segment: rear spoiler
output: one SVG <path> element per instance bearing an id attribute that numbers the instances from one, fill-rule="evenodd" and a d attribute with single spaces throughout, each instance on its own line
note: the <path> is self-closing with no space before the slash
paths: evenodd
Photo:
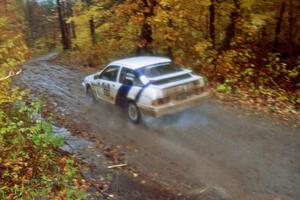
<path id="1" fill-rule="evenodd" d="M 174 82 L 161 85 L 155 85 L 155 87 L 157 87 L 161 89 L 164 89 L 180 85 L 188 83 L 195 81 L 201 80 L 203 78 L 198 76 L 193 76 L 190 78 L 185 79 L 178 81 Z"/>
<path id="2" fill-rule="evenodd" d="M 159 81 L 164 79 L 171 78 L 183 75 L 188 74 L 192 72 L 192 70 L 183 69 L 185 70 L 182 71 L 169 74 L 156 77 L 150 78 L 147 77 L 147 79 L 151 82 Z"/>

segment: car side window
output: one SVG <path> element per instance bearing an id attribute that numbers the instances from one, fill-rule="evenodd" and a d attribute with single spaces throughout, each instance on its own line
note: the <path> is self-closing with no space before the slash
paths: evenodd
<path id="1" fill-rule="evenodd" d="M 136 73 L 136 72 L 130 69 L 123 67 L 123 68 L 120 75 L 119 82 L 126 85 L 131 85 L 141 87 L 143 85 Z"/>
<path id="2" fill-rule="evenodd" d="M 115 82 L 117 78 L 118 72 L 120 67 L 118 66 L 110 66 L 108 67 L 101 73 L 100 78 L 104 80 L 113 81 Z"/>

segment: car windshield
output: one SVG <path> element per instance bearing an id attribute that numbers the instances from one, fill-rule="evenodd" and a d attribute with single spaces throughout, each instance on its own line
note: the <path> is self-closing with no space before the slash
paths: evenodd
<path id="1" fill-rule="evenodd" d="M 163 64 L 162 64 L 154 66 L 147 66 L 143 68 L 142 67 L 142 72 L 145 76 L 150 78 L 164 75 L 168 74 L 182 71 L 182 69 L 174 64 L 172 63 L 165 63 Z"/>

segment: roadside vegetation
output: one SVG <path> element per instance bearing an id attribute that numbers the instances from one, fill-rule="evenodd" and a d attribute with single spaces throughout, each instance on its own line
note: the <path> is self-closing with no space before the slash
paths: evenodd
<path id="1" fill-rule="evenodd" d="M 28 57 L 30 51 L 26 43 L 24 35 L 21 30 L 25 30 L 23 14 L 18 15 L 15 13 L 23 13 L 20 4 L 21 1 L 10 0 L 10 1 L 0 1 L 0 199 L 83 199 L 87 196 L 84 190 L 88 187 L 80 175 L 76 159 L 59 151 L 59 147 L 64 143 L 63 138 L 52 135 L 53 122 L 41 118 L 42 103 L 38 102 L 26 102 L 24 99 L 26 92 L 20 88 L 12 87 L 11 82 L 11 78 L 22 73 L 19 67 Z"/>
<path id="2" fill-rule="evenodd" d="M 64 142 L 62 137 L 53 135 L 52 130 L 53 124 L 49 121 L 37 118 L 40 114 L 41 108 L 41 104 L 35 101 L 29 105 L 21 101 L 11 104 L 2 104 L 0 112 L 0 149 L 1 153 L 0 160 L 0 199 L 40 199 L 44 198 L 49 199 L 85 199 L 85 195 L 86 183 L 82 179 L 79 172 L 76 160 L 69 155 L 63 153 L 57 150 Z"/>

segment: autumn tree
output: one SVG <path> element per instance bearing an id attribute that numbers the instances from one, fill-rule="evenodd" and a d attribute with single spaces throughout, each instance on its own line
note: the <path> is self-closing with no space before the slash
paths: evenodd
<path id="1" fill-rule="evenodd" d="M 17 95 L 16 91 L 10 89 L 10 81 L 12 76 L 16 74 L 18 70 L 18 66 L 24 62 L 28 53 L 27 46 L 24 41 L 24 36 L 22 32 L 25 28 L 22 24 L 24 19 L 17 17 L 16 13 L 22 13 L 22 10 L 19 6 L 18 1 L 12 0 L 7 1 L 1 1 L 0 4 L 0 59 L 0 104 L 14 100 Z M 22 17 L 22 15 L 19 16 Z"/>

